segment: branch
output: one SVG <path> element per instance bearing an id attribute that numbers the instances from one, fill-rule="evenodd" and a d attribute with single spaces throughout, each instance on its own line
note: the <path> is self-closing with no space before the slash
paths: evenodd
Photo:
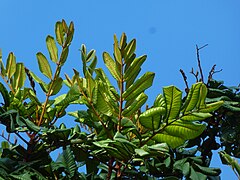
<path id="1" fill-rule="evenodd" d="M 202 70 L 200 58 L 199 51 L 200 50 L 209 45 L 207 44 L 199 48 L 198 47 L 196 44 L 196 48 L 197 56 L 198 66 L 200 73 L 201 78 L 200 81 L 203 82 L 204 82 L 204 76 Z"/>
<path id="2" fill-rule="evenodd" d="M 185 91 L 187 94 L 189 92 L 189 88 L 187 80 L 187 77 L 182 69 L 180 69 L 180 72 L 182 75 L 186 86 Z"/>

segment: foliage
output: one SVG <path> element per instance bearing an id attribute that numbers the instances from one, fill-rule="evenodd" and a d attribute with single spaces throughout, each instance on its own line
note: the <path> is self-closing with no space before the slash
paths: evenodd
<path id="1" fill-rule="evenodd" d="M 103 69 L 97 67 L 97 59 L 95 50 L 87 51 L 85 45 L 81 45 L 81 56 L 83 68 L 82 77 L 77 69 L 73 69 L 74 75 L 70 78 L 66 73 L 64 80 L 61 76 L 61 70 L 66 61 L 74 32 L 74 26 L 72 22 L 68 26 L 64 20 L 55 24 L 56 41 L 53 36 L 47 36 L 46 43 L 50 59 L 39 51 L 36 56 L 40 72 L 46 77 L 41 79 L 33 72 L 25 67 L 23 63 L 17 63 L 14 54 L 10 52 L 5 66 L 1 57 L 0 62 L 1 76 L 5 84 L 0 83 L 0 91 L 4 101 L 0 107 L 0 118 L 9 136 L 2 135 L 5 140 L 1 144 L 0 179 L 155 179 L 159 178 L 172 179 L 184 178 L 189 179 L 198 179 L 217 178 L 221 172 L 218 168 L 209 167 L 209 153 L 214 149 L 218 149 L 217 142 L 213 142 L 214 148 L 206 145 L 207 137 L 214 141 L 216 136 L 220 136 L 222 145 L 226 147 L 226 152 L 238 157 L 237 149 L 239 145 L 237 141 L 229 141 L 229 131 L 227 123 L 239 114 L 239 94 L 229 92 L 229 88 L 215 81 L 210 81 L 206 86 L 202 81 L 193 84 L 186 96 L 182 98 L 182 92 L 175 86 L 163 87 L 163 93 L 156 97 L 152 106 L 144 108 L 148 98 L 145 92 L 152 85 L 155 74 L 151 72 L 147 72 L 141 75 L 141 67 L 148 56 L 144 55 L 137 57 L 135 53 L 136 47 L 136 39 L 127 42 L 127 36 L 123 33 L 119 41 L 114 34 L 113 57 L 107 52 L 103 52 L 103 60 L 115 82 L 110 81 Z M 76 126 L 69 128 L 63 123 L 58 126 L 54 124 L 61 118 L 68 119 L 67 114 L 75 118 Z M 86 106 L 85 110 L 79 110 L 72 112 L 67 112 L 66 107 L 80 104 Z M 58 157 L 55 162 L 49 154 L 59 148 L 63 148 L 63 152 Z M 11 141 L 10 134 L 14 134 L 25 144 L 20 146 L 19 140 Z M 64 84 L 70 89 L 65 95 L 60 92 Z M 213 121 L 218 121 L 218 127 L 212 125 Z M 211 134 L 214 128 L 218 128 L 216 134 Z M 85 167 L 86 171 L 80 172 L 80 167 Z M 46 95 L 45 100 L 41 101 L 42 94 Z M 28 77 L 29 87 L 24 83 Z M 230 144 L 235 144 L 233 148 L 228 148 Z M 201 156 L 196 155 L 200 150 Z M 51 64 L 56 65 L 54 70 Z M 34 85 L 39 84 L 40 89 Z M 240 124 L 235 124 L 236 129 Z"/>

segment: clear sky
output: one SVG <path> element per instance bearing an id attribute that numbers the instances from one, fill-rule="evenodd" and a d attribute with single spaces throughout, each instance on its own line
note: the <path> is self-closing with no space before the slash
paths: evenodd
<path id="1" fill-rule="evenodd" d="M 112 53 L 113 34 L 117 34 L 118 38 L 124 31 L 127 35 L 129 40 L 133 38 L 137 38 L 137 55 L 148 54 L 148 59 L 144 65 L 143 71 L 152 71 L 156 73 L 153 87 L 147 93 L 151 92 L 150 101 L 158 94 L 162 92 L 162 87 L 173 84 L 183 90 L 185 86 L 179 71 L 180 67 L 189 73 L 192 67 L 197 68 L 195 45 L 201 46 L 208 44 L 206 48 L 202 49 L 200 53 L 203 69 L 206 77 L 213 64 L 217 64 L 217 69 L 223 69 L 223 71 L 215 75 L 215 79 L 224 80 L 227 85 L 238 85 L 240 82 L 240 24 L 239 20 L 240 16 L 240 0 L 203 0 L 199 1 L 187 0 L 183 1 L 171 0 L 151 0 L 147 1 L 141 0 L 123 0 L 119 1 L 101 0 L 73 1 L 52 0 L 32 1 L 28 0 L 18 1 L 1 0 L 0 5 L 0 47 L 3 53 L 3 59 L 6 59 L 9 52 L 14 52 L 18 61 L 22 61 L 30 69 L 34 71 L 38 71 L 36 58 L 36 54 L 39 50 L 47 55 L 45 39 L 48 34 L 54 35 L 54 26 L 56 21 L 64 19 L 68 22 L 74 21 L 75 27 L 75 34 L 67 64 L 63 71 L 71 75 L 73 67 L 81 70 L 81 62 L 79 50 L 81 44 L 85 44 L 88 50 L 96 48 L 99 62 L 98 66 L 103 68 L 102 57 L 102 52 L 105 51 Z M 236 179 L 236 177 L 228 166 L 223 166 L 222 179 Z M 216 154 L 212 166 L 219 166 L 220 162 Z M 194 78 L 188 73 L 190 83 L 194 83 Z"/>

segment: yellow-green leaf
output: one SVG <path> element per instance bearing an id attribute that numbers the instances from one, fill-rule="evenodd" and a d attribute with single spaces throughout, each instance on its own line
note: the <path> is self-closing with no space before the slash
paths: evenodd
<path id="1" fill-rule="evenodd" d="M 54 62 L 56 63 L 58 60 L 58 51 L 54 38 L 50 36 L 47 36 L 46 41 L 47 47 L 50 55 L 50 59 Z"/>
<path id="2" fill-rule="evenodd" d="M 16 66 L 16 72 L 14 74 L 14 79 L 13 84 L 15 89 L 17 89 L 23 87 L 24 83 L 26 79 L 26 76 L 24 67 L 23 63 L 17 63 Z"/>
<path id="3" fill-rule="evenodd" d="M 62 46 L 64 42 L 64 35 L 63 26 L 61 22 L 57 22 L 55 26 L 55 31 L 57 42 L 60 43 L 58 44 Z"/>
<path id="4" fill-rule="evenodd" d="M 38 63 L 40 71 L 47 77 L 50 79 L 52 79 L 52 71 L 48 61 L 44 55 L 40 52 L 38 52 L 36 56 L 37 56 Z"/>
<path id="5" fill-rule="evenodd" d="M 123 98 L 128 101 L 129 100 L 130 100 L 136 97 L 141 93 L 143 92 L 152 85 L 152 84 L 155 74 L 151 72 L 148 72 L 146 73 L 142 76 L 126 90 L 123 94 Z"/>
<path id="6" fill-rule="evenodd" d="M 115 62 L 114 61 L 111 57 L 107 52 L 104 52 L 103 55 L 103 59 L 105 64 L 112 75 L 115 79 L 119 81 L 121 79 L 120 76 L 121 76 L 119 71 L 118 70 L 118 69 Z"/>
<path id="7" fill-rule="evenodd" d="M 6 67 L 6 73 L 9 80 L 12 76 L 13 76 L 16 71 L 16 59 L 13 53 L 12 52 L 8 55 Z"/>

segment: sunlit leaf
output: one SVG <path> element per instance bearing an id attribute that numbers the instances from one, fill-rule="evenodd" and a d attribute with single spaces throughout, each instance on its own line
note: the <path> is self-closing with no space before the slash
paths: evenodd
<path id="1" fill-rule="evenodd" d="M 119 81 L 120 79 L 120 73 L 117 68 L 116 64 L 109 54 L 106 52 L 103 53 L 103 58 L 104 62 L 111 74 L 115 79 Z"/>
<path id="2" fill-rule="evenodd" d="M 6 73 L 9 80 L 12 76 L 13 76 L 16 71 L 16 58 L 12 52 L 8 55 L 6 67 Z"/>
<path id="3" fill-rule="evenodd" d="M 166 103 L 167 111 L 166 120 L 170 119 L 174 119 L 179 115 L 180 109 L 182 102 L 182 93 L 179 89 L 174 86 L 163 87 L 164 96 Z"/>
<path id="4" fill-rule="evenodd" d="M 57 79 L 52 82 L 53 83 L 52 88 L 50 93 L 51 95 L 55 95 L 60 91 L 62 87 L 62 83 L 63 81 L 61 77 L 58 77 Z"/>
<path id="5" fill-rule="evenodd" d="M 47 77 L 50 79 L 52 79 L 52 71 L 48 61 L 44 55 L 40 52 L 38 52 L 36 56 L 37 56 L 38 63 L 40 71 Z"/>
<path id="6" fill-rule="evenodd" d="M 147 98 L 148 98 L 146 94 L 142 93 L 133 101 L 133 103 L 132 104 L 124 109 L 122 113 L 123 116 L 130 116 L 135 114 L 133 113 L 140 109 L 147 100 Z"/>
<path id="7" fill-rule="evenodd" d="M 55 31 L 57 42 L 60 43 L 58 44 L 62 46 L 64 42 L 64 34 L 63 27 L 62 23 L 58 21 L 55 26 Z"/>
<path id="8" fill-rule="evenodd" d="M 151 72 L 148 72 L 146 73 L 142 76 L 133 84 L 123 93 L 123 97 L 125 100 L 129 100 L 136 97 L 141 93 L 151 86 L 154 78 L 155 74 Z"/>
<path id="9" fill-rule="evenodd" d="M 14 75 L 14 82 L 13 80 L 14 88 L 17 89 L 23 87 L 24 83 L 26 79 L 26 76 L 24 67 L 23 63 L 17 63 L 16 66 L 16 71 Z"/>
<path id="10" fill-rule="evenodd" d="M 50 36 L 47 36 L 46 41 L 47 47 L 50 55 L 50 59 L 54 62 L 56 63 L 58 60 L 58 51 L 54 38 Z"/>

